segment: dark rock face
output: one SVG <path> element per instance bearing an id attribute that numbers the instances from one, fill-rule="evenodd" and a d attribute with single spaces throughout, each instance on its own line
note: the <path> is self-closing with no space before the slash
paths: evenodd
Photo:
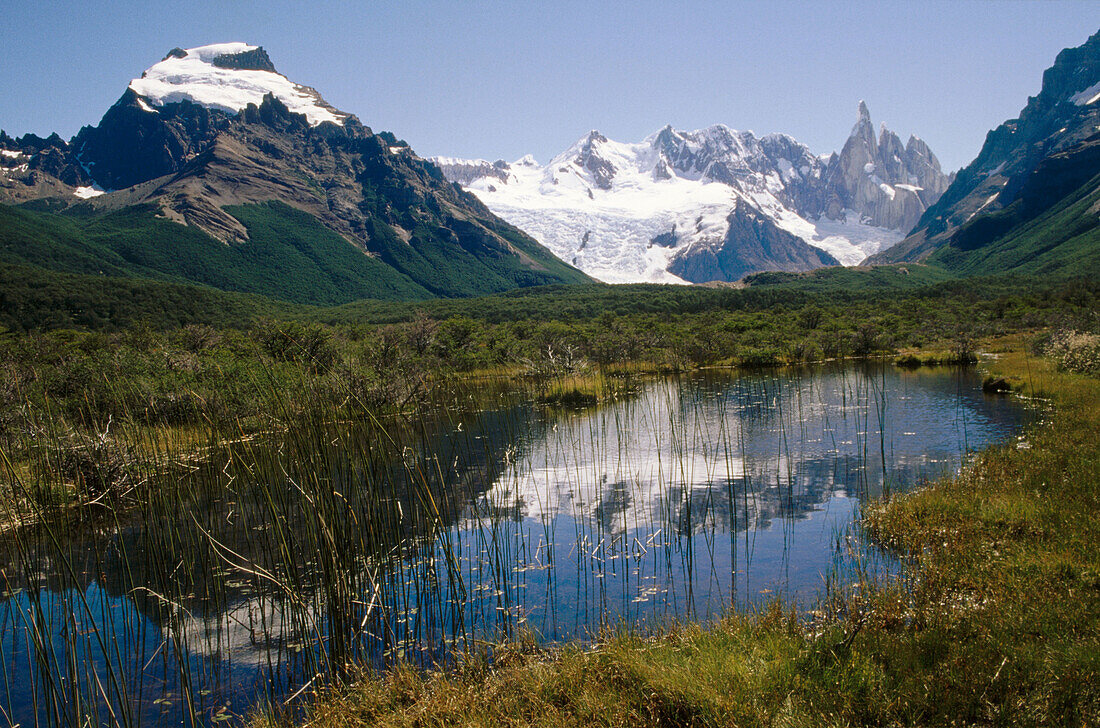
<path id="1" fill-rule="evenodd" d="M 1053 66 L 1044 72 L 1042 89 L 1037 96 L 1029 98 L 1018 119 L 1008 120 L 989 133 L 976 159 L 959 173 L 937 202 L 925 212 L 910 235 L 894 247 L 869 259 L 869 264 L 922 260 L 949 243 L 957 230 L 979 215 L 993 214 L 1013 204 L 1022 194 L 1031 177 L 1045 160 L 1082 144 L 1093 136 L 1100 125 L 1100 102 L 1084 103 L 1089 99 L 1074 97 L 1100 81 L 1100 33 L 1096 33 L 1080 47 L 1063 50 L 1058 55 Z M 968 239 L 973 233 L 965 233 L 962 238 Z"/>
<path id="2" fill-rule="evenodd" d="M 763 270 L 791 272 L 801 272 L 840 263 L 824 251 L 809 245 L 800 238 L 779 228 L 767 217 L 744 203 L 738 203 L 728 217 L 729 229 L 722 241 L 712 246 L 694 246 L 672 259 L 669 272 L 694 283 L 717 281 L 736 281 L 748 274 Z"/>
<path id="3" fill-rule="evenodd" d="M 659 234 L 651 239 L 650 244 L 668 248 L 676 246 L 679 241 L 679 237 L 674 226 L 671 231 Z"/>
<path id="4" fill-rule="evenodd" d="M 28 163 L 28 168 L 32 170 L 39 170 L 46 174 L 56 178 L 66 185 L 74 187 L 90 185 L 92 181 L 90 177 L 80 165 L 74 162 L 73 157 L 67 148 L 59 148 L 50 146 L 43 149 L 31 157 Z"/>
<path id="5" fill-rule="evenodd" d="M 947 238 L 947 246 L 963 251 L 973 251 L 988 245 L 1019 226 L 1031 221 L 1092 181 L 1100 172 L 1100 133 L 1075 146 L 1043 159 L 1024 181 L 1013 204 L 993 214 L 984 214 L 967 221 Z"/>
<path id="6" fill-rule="evenodd" d="M 234 54 L 223 54 L 216 57 L 211 61 L 214 66 L 230 69 L 265 71 L 275 73 L 276 70 L 264 48 L 260 47 L 252 50 Z"/>
<path id="7" fill-rule="evenodd" d="M 225 113 L 188 102 L 169 104 L 151 111 L 145 101 L 128 88 L 118 102 L 110 108 L 96 127 L 83 127 L 73 140 L 73 147 L 79 160 L 101 186 L 107 189 L 121 189 L 179 171 L 188 162 L 204 150 L 222 130 L 228 126 L 232 117 Z"/>
<path id="8" fill-rule="evenodd" d="M 592 131 L 583 145 L 574 163 L 591 173 L 594 184 L 600 189 L 607 190 L 611 189 L 612 181 L 617 170 L 612 163 L 599 156 L 595 146 L 600 143 L 607 143 L 608 139 L 596 131 Z"/>

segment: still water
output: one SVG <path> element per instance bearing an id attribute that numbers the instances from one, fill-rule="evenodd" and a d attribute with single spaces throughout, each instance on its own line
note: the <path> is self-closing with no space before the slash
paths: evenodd
<path id="1" fill-rule="evenodd" d="M 967 452 L 1010 437 L 1026 414 L 1007 399 L 983 396 L 974 370 L 833 367 L 750 374 L 719 372 L 648 380 L 614 401 L 586 409 L 541 408 L 523 391 L 486 384 L 414 417 L 345 425 L 307 422 L 273 441 L 227 445 L 202 466 L 171 473 L 137 513 L 69 533 L 31 529 L 0 548 L 4 595 L 0 608 L 0 708 L 10 724 L 216 724 L 272 704 L 291 704 L 296 695 L 358 663 L 382 667 L 396 659 L 438 663 L 492 639 L 530 632 L 547 641 L 586 638 L 611 625 L 659 625 L 673 619 L 704 619 L 780 597 L 810 609 L 826 582 L 897 571 L 897 564 L 860 539 L 853 525 L 861 500 L 903 490 L 959 467 Z"/>

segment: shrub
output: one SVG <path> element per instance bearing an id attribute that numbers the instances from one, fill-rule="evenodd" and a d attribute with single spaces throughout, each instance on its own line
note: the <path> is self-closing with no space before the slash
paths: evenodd
<path id="1" fill-rule="evenodd" d="M 66 432 L 48 446 L 54 449 L 54 462 L 62 476 L 72 483 L 80 500 L 85 502 L 97 499 L 108 494 L 116 498 L 127 496 L 142 483 L 137 472 L 137 459 L 128 444 L 111 436 L 108 428 L 101 432 L 88 433 L 72 430 Z"/>
<path id="2" fill-rule="evenodd" d="M 1054 359 L 1058 366 L 1064 370 L 1078 373 L 1093 374 L 1100 374 L 1100 335 L 1069 330 L 1064 330 L 1054 333 L 1046 345 L 1044 353 Z"/>
<path id="3" fill-rule="evenodd" d="M 858 358 L 865 358 L 872 355 L 881 349 L 880 334 L 877 328 L 870 324 L 863 324 L 854 332 L 851 338 L 851 347 L 852 355 Z"/>
<path id="4" fill-rule="evenodd" d="M 261 324 L 260 340 L 265 351 L 276 361 L 294 361 L 306 363 L 315 370 L 324 370 L 332 367 L 337 358 L 337 350 L 331 329 L 318 324 L 305 324 L 292 321 L 288 322 L 266 322 Z"/>

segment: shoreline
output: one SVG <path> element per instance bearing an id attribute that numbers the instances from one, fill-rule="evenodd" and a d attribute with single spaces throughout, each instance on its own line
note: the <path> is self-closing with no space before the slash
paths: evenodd
<path id="1" fill-rule="evenodd" d="M 1100 505 L 1100 379 L 1056 371 L 1051 361 L 1029 357 L 1023 337 L 1013 337 L 980 364 L 984 372 L 1011 382 L 1015 397 L 1051 399 L 1051 417 L 1031 423 L 1018 440 L 984 449 L 964 470 L 909 493 L 865 507 L 862 522 L 872 539 L 908 559 L 911 585 L 865 584 L 830 595 L 822 604 L 823 617 L 807 620 L 777 602 L 754 614 L 731 614 L 710 625 L 679 623 L 656 635 L 642 635 L 627 629 L 592 645 L 573 644 L 542 649 L 529 639 L 501 645 L 450 670 L 422 672 L 403 666 L 320 691 L 309 699 L 305 717 L 311 725 L 775 725 L 926 724 L 1037 725 L 1088 725 L 1100 717 L 1100 557 L 1090 545 L 1100 542 L 1100 527 L 1091 516 Z M 270 714 L 253 719 L 256 724 L 293 725 L 303 717 Z"/>

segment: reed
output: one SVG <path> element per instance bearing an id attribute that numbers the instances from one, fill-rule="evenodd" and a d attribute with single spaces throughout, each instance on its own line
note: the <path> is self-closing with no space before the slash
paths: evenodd
<path id="1" fill-rule="evenodd" d="M 1033 360 L 1019 345 L 988 366 L 994 375 L 1023 382 L 1025 396 L 1050 397 L 1051 408 L 1016 440 L 984 449 L 960 471 L 910 495 L 894 494 L 864 509 L 861 526 L 910 564 L 905 581 L 885 580 L 863 567 L 857 580 L 833 581 L 826 600 L 807 618 L 776 600 L 755 611 L 729 615 L 713 623 L 668 624 L 650 632 L 625 627 L 602 634 L 595 644 L 540 649 L 499 647 L 473 655 L 451 670 L 423 672 L 410 665 L 356 677 L 351 684 L 321 690 L 308 710 L 309 725 L 750 725 L 1091 725 L 1100 720 L 1100 601 L 1097 595 L 1097 483 L 1100 479 L 1100 384 L 1095 378 L 1060 372 L 1048 361 Z M 844 399 L 883 401 L 872 380 L 855 380 Z M 855 557 L 867 552 L 857 533 L 845 530 L 836 536 Z M 852 412 L 859 418 L 877 416 L 875 404 Z M 279 723 L 270 715 L 259 723 Z"/>
<path id="2" fill-rule="evenodd" d="M 13 722 L 58 725 L 222 722 L 265 705 L 272 716 L 292 717 L 314 696 L 364 681 L 379 691 L 376 675 L 419 690 L 413 670 L 453 670 L 492 682 L 500 664 L 547 665 L 541 645 L 593 637 L 626 655 L 665 639 L 670 625 L 692 645 L 703 643 L 707 622 L 733 607 L 750 610 L 768 605 L 783 576 L 754 583 L 757 548 L 794 549 L 797 523 L 826 498 L 821 483 L 844 481 L 858 498 L 878 492 L 887 476 L 888 391 L 885 367 L 764 371 L 752 375 L 648 378 L 611 376 L 571 355 L 551 352 L 522 385 L 402 375 L 385 382 L 376 352 L 363 354 L 368 374 L 347 373 L 331 360 L 273 361 L 240 373 L 237 391 L 250 409 L 234 418 L 209 398 L 189 398 L 183 426 L 156 428 L 134 381 L 96 385 L 96 393 L 122 406 L 100 420 L 98 407 L 28 410 L 27 425 L 0 448 L 13 524 L 0 561 L 9 597 L 2 606 L 5 711 Z M 759 625 L 745 617 L 722 617 L 728 644 L 743 643 L 756 634 L 778 642 L 798 639 L 797 621 L 773 611 Z M 834 592 L 879 574 L 867 547 L 852 535 L 832 561 Z M 547 388 L 597 393 L 598 408 L 536 406 Z M 551 653 L 584 657 L 589 648 L 574 645 Z M 685 662 L 667 677 L 671 686 L 692 667 Z M 566 679 L 588 679 L 588 666 Z"/>

